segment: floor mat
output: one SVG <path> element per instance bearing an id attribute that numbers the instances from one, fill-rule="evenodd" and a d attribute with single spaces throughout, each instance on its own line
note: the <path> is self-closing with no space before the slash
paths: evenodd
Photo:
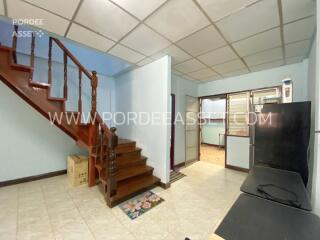
<path id="1" fill-rule="evenodd" d="M 131 219 L 135 219 L 140 216 L 146 212 L 150 210 L 165 200 L 155 194 L 151 191 L 148 191 L 135 197 L 119 205 L 120 209 Z"/>
<path id="2" fill-rule="evenodd" d="M 176 170 L 174 170 L 170 172 L 170 183 L 173 183 L 177 181 L 186 176 L 186 175 Z"/>

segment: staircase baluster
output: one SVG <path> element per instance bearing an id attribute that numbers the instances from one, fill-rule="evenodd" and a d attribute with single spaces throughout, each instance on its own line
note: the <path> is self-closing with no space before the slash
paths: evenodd
<path id="1" fill-rule="evenodd" d="M 98 79 L 97 78 L 97 73 L 96 71 L 92 71 L 92 76 L 91 83 L 92 91 L 91 108 L 91 113 L 92 117 L 95 117 L 96 113 L 96 108 L 97 102 L 96 104 L 97 99 L 96 101 Z"/>
<path id="2" fill-rule="evenodd" d="M 68 88 L 67 83 L 68 75 L 67 71 L 68 73 L 68 57 L 66 52 L 64 50 L 64 98 L 67 99 L 68 97 Z"/>
<path id="3" fill-rule="evenodd" d="M 79 69 L 79 93 L 78 108 L 78 112 L 80 113 L 80 117 L 82 113 L 82 72 L 80 68 Z"/>
<path id="4" fill-rule="evenodd" d="M 32 69 L 32 75 L 30 76 L 31 80 L 30 78 L 31 81 L 33 79 L 34 65 L 35 58 L 34 54 L 35 48 L 35 37 L 34 33 L 32 33 L 31 48 L 30 61 L 30 65 Z"/>
<path id="5" fill-rule="evenodd" d="M 12 46 L 13 52 L 12 50 L 14 64 L 15 62 L 17 65 L 17 56 L 16 52 L 17 44 L 18 26 L 19 25 L 14 25 L 14 29 L 12 42 Z"/>
<path id="6" fill-rule="evenodd" d="M 111 206 L 111 197 L 115 195 L 117 190 L 117 183 L 115 178 L 117 171 L 116 152 L 115 150 L 118 144 L 118 137 L 116 134 L 116 129 L 117 128 L 113 127 L 109 130 L 111 131 L 111 136 L 108 140 L 108 162 L 106 171 L 108 171 L 107 174 L 108 178 L 107 179 L 107 201 L 109 206 Z"/>
<path id="7" fill-rule="evenodd" d="M 51 70 L 52 66 L 52 39 L 50 36 L 49 41 L 49 46 L 48 61 L 48 84 L 52 84 L 52 68 Z"/>

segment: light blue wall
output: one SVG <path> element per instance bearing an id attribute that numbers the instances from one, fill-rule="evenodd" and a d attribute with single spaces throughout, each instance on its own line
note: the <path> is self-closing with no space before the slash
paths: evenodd
<path id="1" fill-rule="evenodd" d="M 196 82 L 187 80 L 173 74 L 171 78 L 171 93 L 175 94 L 176 106 L 176 114 L 180 113 L 183 119 L 185 120 L 186 100 L 186 95 L 194 97 L 198 97 L 198 85 Z M 185 162 L 185 125 L 182 124 L 181 121 L 178 121 L 175 126 L 175 157 L 174 161 L 175 165 Z"/>
<path id="2" fill-rule="evenodd" d="M 66 169 L 67 155 L 84 152 L 78 148 L 73 140 L 57 127 L 52 125 L 39 113 L 18 96 L 4 84 L 0 80 L 0 94 L 1 98 L 0 105 L 0 136 L 1 140 L 0 149 L 0 182 L 15 179 Z"/>
<path id="3" fill-rule="evenodd" d="M 166 56 L 158 60 L 129 72 L 120 76 L 116 79 L 116 111 L 124 113 L 127 117 L 130 112 L 139 114 L 141 112 L 148 113 L 151 119 L 152 113 L 156 113 L 155 117 L 159 116 L 162 120 L 166 120 L 161 117 L 167 117 L 166 113 L 170 112 L 171 71 L 171 58 Z M 170 123 L 154 120 L 154 122 L 144 120 L 144 124 L 135 123 L 132 121 L 127 124 L 121 124 L 120 119 L 117 125 L 118 131 L 118 135 L 123 138 L 127 138 L 136 141 L 138 147 L 142 148 L 142 152 L 148 159 L 148 164 L 154 168 L 154 174 L 161 179 L 163 183 L 169 182 L 169 166 L 170 160 L 169 156 L 170 142 Z"/>
<path id="4" fill-rule="evenodd" d="M 227 93 L 248 90 L 282 85 L 282 80 L 287 77 L 291 77 L 293 81 L 293 97 L 294 101 L 305 101 L 309 98 L 307 97 L 308 89 L 308 61 L 306 60 L 301 63 L 294 64 L 257 72 L 247 74 L 236 77 L 233 77 L 209 82 L 200 84 L 199 87 L 199 96 L 206 96 Z"/>

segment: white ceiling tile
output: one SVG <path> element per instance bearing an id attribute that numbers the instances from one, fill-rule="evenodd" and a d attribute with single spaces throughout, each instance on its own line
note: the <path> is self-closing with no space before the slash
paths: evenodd
<path id="1" fill-rule="evenodd" d="M 277 0 L 268 0 L 264 1 L 260 1 L 254 4 L 247 8 L 245 8 L 238 12 L 223 19 L 216 24 L 220 29 L 229 42 L 233 42 L 251 36 L 255 34 L 275 27 L 280 25 L 278 9 Z"/>
<path id="2" fill-rule="evenodd" d="M 307 56 L 310 47 L 310 43 L 311 44 L 309 40 L 305 40 L 305 41 L 298 42 L 286 45 L 285 47 L 286 53 L 286 58 L 289 58 L 299 56 Z"/>
<path id="3" fill-rule="evenodd" d="M 307 39 L 310 39 L 313 35 L 315 28 L 316 21 L 315 17 L 312 17 L 305 19 L 292 23 L 285 25 L 284 26 L 284 33 L 285 43 L 289 43 Z"/>
<path id="4" fill-rule="evenodd" d="M 287 58 L 286 61 L 287 64 L 293 64 L 301 62 L 307 57 L 304 56 L 299 56 L 297 57 Z"/>
<path id="5" fill-rule="evenodd" d="M 270 30 L 260 34 L 256 35 L 244 40 L 242 40 L 233 44 L 232 44 L 235 49 L 241 57 L 251 55 L 258 52 L 277 47 L 281 46 L 282 43 L 281 38 L 280 28 L 276 28 L 271 30 Z"/>
<path id="6" fill-rule="evenodd" d="M 188 73 L 196 71 L 202 69 L 204 69 L 206 66 L 196 59 L 192 59 L 187 61 L 186 61 L 182 63 L 178 64 L 174 66 L 174 69 L 178 70 L 180 72 L 184 73 Z"/>
<path id="7" fill-rule="evenodd" d="M 280 48 L 271 49 L 266 51 L 262 52 L 252 55 L 243 58 L 246 61 L 247 65 L 251 67 L 252 66 L 258 65 L 266 63 L 283 59 L 283 54 L 281 46 Z"/>
<path id="8" fill-rule="evenodd" d="M 253 72 L 260 71 L 273 68 L 279 67 L 283 65 L 284 65 L 284 61 L 283 60 L 279 60 L 274 62 L 268 63 L 267 63 L 255 66 L 250 67 L 250 70 Z"/>
<path id="9" fill-rule="evenodd" d="M 237 56 L 232 49 L 228 46 L 221 48 L 210 52 L 202 55 L 198 57 L 198 59 L 210 66 L 216 65 L 222 63 L 230 61 L 238 58 Z"/>
<path id="10" fill-rule="evenodd" d="M 316 11 L 316 1 L 314 0 L 282 0 L 283 12 L 283 17 L 284 23 L 286 23 L 302 18 L 313 15 L 315 15 Z"/>
<path id="11" fill-rule="evenodd" d="M 214 22 L 220 19 L 238 11 L 243 8 L 257 1 L 258 0 L 205 0 L 197 0 L 198 2 L 204 10 Z"/>
<path id="12" fill-rule="evenodd" d="M 236 71 L 236 70 L 240 70 L 246 68 L 246 67 L 243 62 L 239 59 L 237 59 L 235 60 L 221 64 L 214 66 L 213 67 L 214 70 L 221 74 L 224 74 Z"/>
<path id="13" fill-rule="evenodd" d="M 139 66 L 143 66 L 152 62 L 153 62 L 153 59 L 150 58 L 146 58 L 136 64 Z"/>
<path id="14" fill-rule="evenodd" d="M 204 27 L 209 25 L 209 21 L 195 4 L 192 0 L 171 0 L 160 9 L 153 15 L 147 19 L 146 24 L 150 26 L 174 42 Z"/>
<path id="15" fill-rule="evenodd" d="M 211 25 L 199 31 L 176 43 L 178 45 L 187 52 L 194 56 L 198 56 L 207 52 L 221 47 L 227 45 L 227 44 L 218 31 Z"/>
<path id="16" fill-rule="evenodd" d="M 205 68 L 207 69 L 204 69 L 190 73 L 188 75 L 195 79 L 199 80 L 206 79 L 210 78 L 211 77 L 219 75 L 211 69 L 209 68 Z"/>
<path id="17" fill-rule="evenodd" d="M 113 2 L 117 4 L 135 16 L 141 20 L 143 20 L 145 18 L 164 3 L 167 0 L 147 0 L 143 1 L 139 0 L 110 0 Z"/>
<path id="18" fill-rule="evenodd" d="M 131 30 L 138 24 L 137 20 L 115 5 L 109 1 L 103 0 L 84 0 L 83 4 L 82 4 L 76 17 L 75 21 L 80 23 L 114 40 L 118 40 Z"/>
<path id="19" fill-rule="evenodd" d="M 170 45 L 170 42 L 164 38 L 160 35 L 153 31 L 149 28 L 144 25 L 141 25 L 123 39 L 121 43 L 138 51 L 146 55 L 151 55 Z"/>
<path id="20" fill-rule="evenodd" d="M 232 77 L 238 76 L 246 74 L 247 74 L 250 72 L 246 69 L 240 69 L 242 70 L 238 70 L 234 72 L 223 74 L 223 77 L 227 78 Z"/>
<path id="21" fill-rule="evenodd" d="M 192 56 L 191 56 L 179 48 L 174 45 L 171 45 L 171 46 L 163 50 L 162 52 L 172 57 L 172 64 L 176 64 L 187 60 L 192 58 Z"/>
<path id="22" fill-rule="evenodd" d="M 218 80 L 222 79 L 222 77 L 218 75 L 217 76 L 213 76 L 206 79 L 200 80 L 201 83 L 204 83 Z"/>
<path id="23" fill-rule="evenodd" d="M 181 77 L 187 80 L 199 82 L 199 80 L 197 80 L 186 74 L 184 75 L 181 76 Z"/>
<path id="24" fill-rule="evenodd" d="M 181 76 L 184 74 L 174 69 L 171 69 L 172 74 L 179 75 L 177 76 Z"/>
<path id="25" fill-rule="evenodd" d="M 0 0 L 0 15 L 4 15 L 5 14 L 4 9 L 3 0 Z"/>
<path id="26" fill-rule="evenodd" d="M 156 60 L 161 58 L 167 55 L 166 53 L 160 52 L 156 52 L 158 53 L 151 55 L 153 56 L 149 56 L 154 60 Z"/>
<path id="27" fill-rule="evenodd" d="M 40 19 L 44 19 L 43 24 L 44 25 L 35 26 L 46 30 L 60 35 L 64 35 L 69 24 L 69 21 L 66 20 L 39 8 L 26 3 L 19 0 L 9 0 L 11 1 L 7 1 L 8 15 L 11 18 L 36 19 L 34 18 Z"/>
<path id="28" fill-rule="evenodd" d="M 67 18 L 70 19 L 72 19 L 73 14 L 74 14 L 77 7 L 80 1 L 81 0 L 67 0 L 69 1 L 61 0 L 48 1 L 40 0 L 24 0 L 26 1 L 50 11 Z"/>
<path id="29" fill-rule="evenodd" d="M 145 58 L 145 56 L 130 49 L 126 47 L 119 44 L 116 45 L 116 46 L 111 49 L 108 53 L 112 55 L 120 58 L 132 63 L 136 63 L 140 61 Z"/>
<path id="30" fill-rule="evenodd" d="M 115 44 L 116 43 L 111 40 L 107 39 L 97 34 L 82 27 L 77 24 L 73 23 L 71 26 L 69 31 L 67 37 L 68 38 L 83 44 L 101 51 L 105 52 Z"/>

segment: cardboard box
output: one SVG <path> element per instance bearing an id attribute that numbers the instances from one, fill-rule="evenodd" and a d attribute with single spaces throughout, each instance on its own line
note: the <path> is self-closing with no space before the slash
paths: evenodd
<path id="1" fill-rule="evenodd" d="M 69 181 L 72 186 L 77 186 L 88 183 L 88 157 L 79 155 L 71 155 L 68 157 L 67 168 L 67 173 Z"/>

